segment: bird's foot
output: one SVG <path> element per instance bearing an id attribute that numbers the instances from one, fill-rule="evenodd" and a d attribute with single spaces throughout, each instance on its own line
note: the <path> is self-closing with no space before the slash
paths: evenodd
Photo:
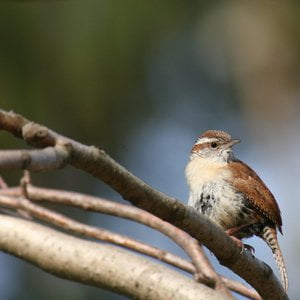
<path id="1" fill-rule="evenodd" d="M 241 247 L 241 252 L 239 253 L 243 253 L 245 249 L 251 253 L 253 255 L 255 252 L 255 248 L 248 244 L 244 244 L 241 240 L 233 236 L 230 236 L 231 238 L 236 244 L 240 249 Z"/>

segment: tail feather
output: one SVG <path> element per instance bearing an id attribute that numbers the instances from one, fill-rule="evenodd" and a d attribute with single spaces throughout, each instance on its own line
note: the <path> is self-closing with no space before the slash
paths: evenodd
<path id="1" fill-rule="evenodd" d="M 288 277 L 284 260 L 278 241 L 277 236 L 276 229 L 268 226 L 266 226 L 263 230 L 262 238 L 263 238 L 271 249 L 279 270 L 282 281 L 285 291 L 287 291 L 288 287 Z"/>

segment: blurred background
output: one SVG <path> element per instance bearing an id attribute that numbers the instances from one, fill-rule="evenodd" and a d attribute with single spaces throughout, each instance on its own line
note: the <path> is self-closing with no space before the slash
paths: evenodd
<path id="1" fill-rule="evenodd" d="M 300 1 L 237 1 L 181 1 L 177 0 L 147 1 L 116 0 L 112 1 L 21 1 L 0 1 L 0 108 L 14 111 L 84 143 L 97 145 L 135 174 L 154 187 L 187 203 L 188 193 L 184 173 L 191 146 L 200 133 L 208 129 L 222 129 L 243 141 L 234 149 L 238 157 L 253 167 L 272 190 L 282 211 L 284 236 L 279 238 L 286 261 L 290 280 L 290 299 L 300 299 L 299 279 L 300 271 L 300 232 L 299 228 L 300 190 L 299 178 L 300 114 Z M 120 295 L 57 278 L 6 254 L 0 254 L 0 298 L 4 300 L 65 299 L 79 300 L 92 299 L 127 299 Z M 34 183 L 44 186 L 78 191 L 121 201 L 118 195 L 99 181 L 78 170 L 69 167 L 63 170 L 34 175 Z M 166 238 L 142 226 L 115 218 L 75 211 L 65 211 L 78 219 L 146 241 L 177 254 L 184 255 L 181 250 Z M 247 241 L 256 248 L 256 257 L 265 261 L 278 273 L 270 248 L 257 238 Z M 4 132 L 0 132 L 1 148 L 25 148 L 23 143 Z M 18 184 L 20 172 L 8 172 L 3 175 L 10 185 Z M 234 274 L 219 265 L 212 255 L 208 254 L 218 271 L 232 278 L 237 278 Z"/>

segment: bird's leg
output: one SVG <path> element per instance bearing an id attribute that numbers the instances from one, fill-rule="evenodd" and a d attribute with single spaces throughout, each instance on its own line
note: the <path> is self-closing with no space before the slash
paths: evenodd
<path id="1" fill-rule="evenodd" d="M 237 245 L 237 246 L 241 248 L 241 254 L 244 250 L 245 249 L 251 252 L 251 254 L 254 254 L 255 252 L 255 248 L 248 244 L 245 244 L 238 238 L 234 235 L 237 233 L 242 229 L 251 225 L 253 224 L 242 224 L 244 225 L 237 226 L 230 228 L 225 231 L 232 239 Z"/>
<path id="2" fill-rule="evenodd" d="M 234 235 L 242 229 L 249 226 L 249 225 L 253 225 L 251 224 L 243 224 L 238 226 L 232 227 L 226 230 L 226 233 L 230 236 Z"/>

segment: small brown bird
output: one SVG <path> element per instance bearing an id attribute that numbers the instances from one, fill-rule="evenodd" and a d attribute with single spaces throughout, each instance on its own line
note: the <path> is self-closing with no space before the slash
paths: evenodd
<path id="1" fill-rule="evenodd" d="M 271 249 L 279 269 L 285 291 L 288 289 L 288 278 L 282 253 L 278 242 L 276 228 L 282 233 L 282 222 L 280 210 L 276 201 L 273 195 L 255 172 L 251 168 L 241 161 L 234 157 L 232 150 L 232 146 L 240 142 L 240 140 L 232 139 L 230 135 L 222 131 L 209 130 L 205 132 L 198 138 L 191 151 L 190 160 L 186 168 L 186 176 L 190 191 L 189 201 L 188 204 L 209 218 L 223 229 L 231 236 L 242 245 L 241 239 L 250 237 L 255 235 L 263 239 Z"/>

